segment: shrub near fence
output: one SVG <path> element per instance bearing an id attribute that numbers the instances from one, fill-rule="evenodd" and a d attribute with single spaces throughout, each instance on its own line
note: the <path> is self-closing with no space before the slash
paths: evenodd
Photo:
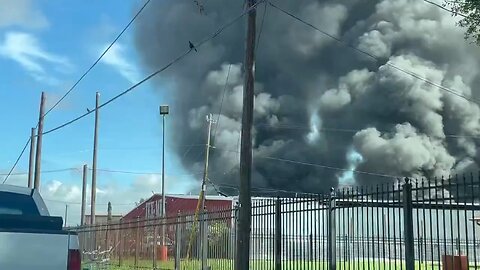
<path id="1" fill-rule="evenodd" d="M 340 189 L 324 194 L 293 198 L 254 198 L 252 204 L 252 223 L 250 255 L 251 269 L 464 269 L 480 267 L 480 252 L 478 239 L 480 230 L 480 180 L 470 175 L 461 177 L 426 180 L 407 180 L 402 183 Z M 193 215 L 180 214 L 166 219 L 144 220 L 71 228 L 79 234 L 85 262 L 89 260 L 87 253 L 108 251 L 108 264 L 126 267 L 147 267 L 151 269 L 155 263 L 161 269 L 201 269 L 202 261 L 212 269 L 235 269 L 236 209 L 220 209 L 200 215 L 196 221 Z M 162 262 L 153 257 L 154 234 L 160 232 L 160 226 L 165 226 L 170 261 Z M 160 234 L 155 238 L 160 242 Z M 203 221 L 206 226 L 200 226 Z M 456 263 L 456 268 L 450 267 Z"/>

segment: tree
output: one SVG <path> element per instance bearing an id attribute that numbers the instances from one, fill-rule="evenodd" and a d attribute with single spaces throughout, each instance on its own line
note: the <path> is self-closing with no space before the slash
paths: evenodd
<path id="1" fill-rule="evenodd" d="M 453 13 L 454 16 L 459 16 L 463 18 L 458 22 L 459 26 L 466 28 L 465 37 L 467 39 L 472 39 L 480 46 L 480 0 L 445 0 L 444 5 L 445 7 L 449 7 Z"/>
<path id="2" fill-rule="evenodd" d="M 209 248 L 211 256 L 218 258 L 227 258 L 232 253 L 230 248 L 231 246 L 231 229 L 228 225 L 227 222 L 222 220 L 223 221 L 212 222 L 208 227 L 208 240 Z"/>

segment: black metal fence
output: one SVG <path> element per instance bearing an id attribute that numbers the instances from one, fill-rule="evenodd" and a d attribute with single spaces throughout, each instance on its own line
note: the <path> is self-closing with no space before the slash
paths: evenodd
<path id="1" fill-rule="evenodd" d="M 324 194 L 293 198 L 255 198 L 252 202 L 252 219 L 250 269 L 353 269 L 475 269 L 480 268 L 480 183 L 479 178 L 470 176 L 425 180 L 406 180 L 402 183 L 395 183 L 364 187 L 343 188 Z M 236 230 L 236 208 L 220 209 L 197 216 L 184 214 L 165 219 L 125 221 L 113 224 L 74 228 L 79 233 L 82 247 L 86 257 L 108 251 L 108 259 L 103 259 L 113 269 L 127 269 L 115 265 L 134 268 L 186 269 L 201 269 L 208 266 L 212 269 L 234 269 Z M 168 251 L 168 260 L 159 257 L 153 239 L 159 239 L 160 226 L 166 226 Z"/>

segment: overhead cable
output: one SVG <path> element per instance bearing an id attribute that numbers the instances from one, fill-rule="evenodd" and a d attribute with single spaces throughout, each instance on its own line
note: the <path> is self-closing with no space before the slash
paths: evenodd
<path id="1" fill-rule="evenodd" d="M 100 61 L 111 48 L 131 25 L 145 8 L 150 2 L 152 0 L 147 0 L 142 6 L 136 13 L 128 23 L 122 30 L 100 55 L 94 62 L 80 77 L 64 95 L 49 109 L 47 111 L 43 116 L 44 117 L 63 101 L 76 87 L 86 76 Z"/>
<path id="2" fill-rule="evenodd" d="M 46 131 L 42 134 L 45 135 L 51 133 L 67 126 L 87 116 L 108 105 L 117 99 L 130 92 L 136 88 L 167 69 L 181 60 L 186 56 L 192 52 L 195 48 L 197 49 L 203 45 L 207 42 L 213 39 L 226 29 L 232 25 L 240 19 L 246 14 L 257 7 L 263 1 L 259 1 L 254 5 L 251 8 L 247 9 L 238 16 L 221 27 L 215 32 L 199 42 L 192 47 L 192 46 L 161 68 L 155 71 L 143 79 L 138 82 L 117 95 L 107 101 L 96 108 L 89 111 L 79 116 L 56 127 Z"/>
<path id="3" fill-rule="evenodd" d="M 43 117 L 44 117 L 59 105 L 76 87 L 86 76 L 98 63 L 103 57 L 117 41 L 136 19 L 149 3 L 152 0 L 147 0 L 141 8 L 140 8 L 135 15 L 123 29 L 109 45 L 102 53 L 97 59 L 80 77 L 64 95 L 58 100 L 54 104 L 51 108 L 47 110 Z M 30 141 L 30 135 L 28 141 L 25 146 L 22 150 L 17 159 L 17 161 L 12 167 L 10 171 L 11 173 L 15 169 L 16 165 L 23 155 L 27 146 Z M 8 180 L 9 176 L 8 174 L 2 183 L 4 183 Z"/>
<path id="4" fill-rule="evenodd" d="M 5 184 L 8 179 L 12 173 L 19 161 L 23 155 L 30 142 L 30 138 L 31 140 L 30 136 L 29 138 L 24 146 L 16 160 L 6 176 L 3 181 L 2 184 Z"/>
<path id="5" fill-rule="evenodd" d="M 463 14 L 452 10 L 445 7 L 440 4 L 427 0 L 425 0 L 423 1 L 439 8 L 444 10 L 452 14 L 452 15 L 456 16 L 458 15 L 462 17 L 467 18 L 467 16 Z"/>
<path id="6" fill-rule="evenodd" d="M 332 166 L 307 162 L 298 161 L 281 158 L 274 157 L 270 156 L 265 156 L 257 155 L 259 156 L 254 156 L 254 159 L 264 159 L 284 162 L 301 165 L 317 167 L 332 170 L 351 172 L 357 173 L 359 174 L 363 174 L 388 178 L 402 178 L 399 176 L 379 173 L 364 171 L 348 169 Z M 235 150 L 226 149 L 212 148 L 221 151 L 237 153 L 239 152 Z"/>
<path id="7" fill-rule="evenodd" d="M 355 46 L 349 44 L 340 38 L 333 35 L 323 30 L 295 15 L 283 9 L 269 1 L 268 4 L 281 12 L 302 23 L 332 39 L 343 45 L 371 58 L 378 63 L 382 63 L 382 60 L 378 57 Z M 437 83 L 431 81 L 415 73 L 399 67 L 390 62 L 386 62 L 385 65 L 386 65 L 408 75 L 424 82 L 430 85 L 457 96 L 476 104 L 480 106 L 480 102 L 473 98 L 464 95 L 460 92 L 446 87 Z"/>

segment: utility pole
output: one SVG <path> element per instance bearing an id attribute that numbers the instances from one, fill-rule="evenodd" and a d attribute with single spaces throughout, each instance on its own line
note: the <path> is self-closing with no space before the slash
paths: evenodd
<path id="1" fill-rule="evenodd" d="M 92 175 L 91 196 L 91 225 L 95 225 L 95 213 L 96 191 L 96 186 L 97 164 L 97 157 L 98 135 L 98 131 L 99 109 L 100 95 L 98 91 L 96 94 L 95 121 L 94 132 L 93 160 L 92 167 Z"/>
<path id="2" fill-rule="evenodd" d="M 241 132 L 240 163 L 239 213 L 238 224 L 238 234 L 236 246 L 236 259 L 235 270 L 249 270 L 250 235 L 251 229 L 251 184 L 252 150 L 252 138 L 251 134 L 253 119 L 254 93 L 254 75 L 253 71 L 256 31 L 256 9 L 252 7 L 256 6 L 256 0 L 246 0 L 246 9 L 250 9 L 247 20 L 246 47 L 244 65 L 244 78 L 243 101 L 242 127 Z"/>
<path id="3" fill-rule="evenodd" d="M 206 183 L 208 179 L 209 151 L 210 153 L 211 133 L 212 123 L 214 123 L 212 114 L 208 114 L 206 118 L 208 123 L 207 140 L 206 146 L 204 171 L 201 190 L 201 203 L 200 208 L 202 220 L 201 218 L 200 223 L 201 247 L 201 257 L 202 265 L 201 270 L 207 270 L 207 256 L 208 246 L 206 234 L 207 233 L 205 221 L 206 217 L 205 209 L 206 187 Z"/>
<path id="4" fill-rule="evenodd" d="M 65 207 L 65 214 L 64 227 L 67 227 L 68 211 L 68 204 L 66 204 Z"/>
<path id="5" fill-rule="evenodd" d="M 36 128 L 32 128 L 31 130 L 30 143 L 29 166 L 28 175 L 28 188 L 32 188 L 34 176 L 34 171 L 35 151 L 35 146 L 36 138 L 35 136 Z"/>
<path id="6" fill-rule="evenodd" d="M 82 184 L 82 192 L 81 211 L 81 226 L 85 225 L 85 220 L 86 202 L 86 194 L 87 176 L 87 165 L 85 164 L 83 165 Z"/>
<path id="7" fill-rule="evenodd" d="M 211 147 L 210 142 L 211 144 L 211 132 L 212 124 L 216 122 L 215 121 L 212 114 L 208 114 L 206 118 L 208 124 L 207 135 L 207 140 L 205 153 L 205 157 L 204 170 L 202 184 L 201 191 L 202 195 L 201 202 L 201 211 L 203 211 L 205 204 L 206 183 L 208 179 L 208 175 L 209 157 L 209 151 Z"/>
<path id="8" fill-rule="evenodd" d="M 42 92 L 41 97 L 40 108 L 38 125 L 37 134 L 37 140 L 36 151 L 35 162 L 34 183 L 34 188 L 39 190 L 40 184 L 41 162 L 41 158 L 43 130 L 45 99 L 45 92 Z"/>

